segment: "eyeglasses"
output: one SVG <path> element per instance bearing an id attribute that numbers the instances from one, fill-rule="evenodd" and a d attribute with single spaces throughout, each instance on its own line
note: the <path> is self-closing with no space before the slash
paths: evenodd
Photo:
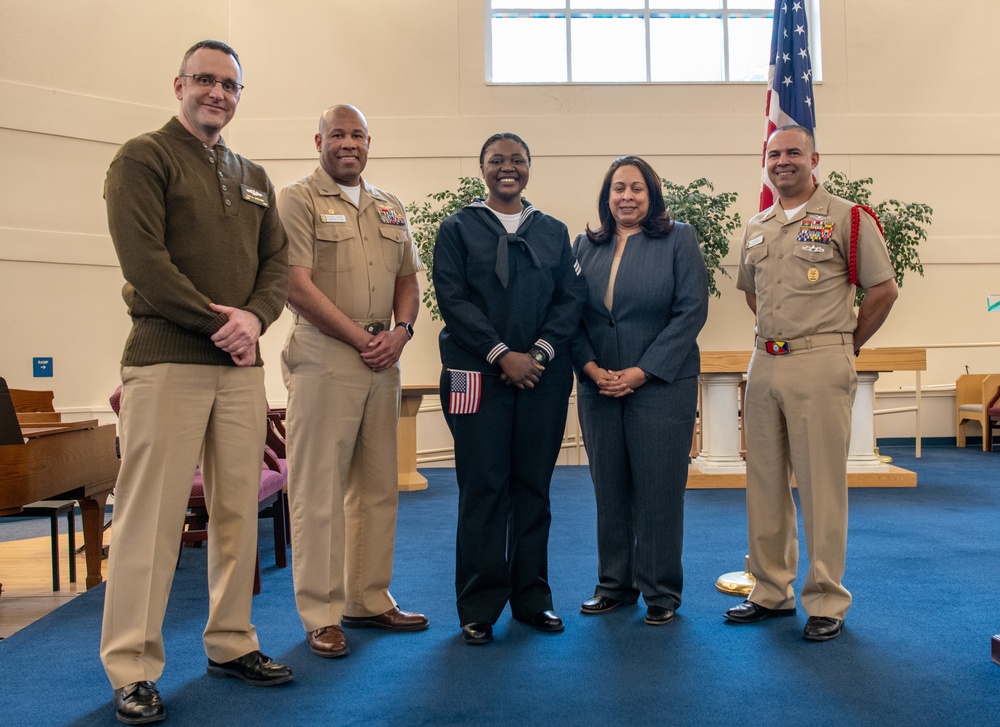
<path id="1" fill-rule="evenodd" d="M 193 74 L 181 73 L 178 77 L 187 77 L 192 78 L 195 83 L 204 88 L 213 88 L 217 84 L 221 85 L 223 91 L 230 96 L 237 96 L 244 89 L 243 85 L 230 80 L 217 80 L 214 76 L 207 74 Z"/>

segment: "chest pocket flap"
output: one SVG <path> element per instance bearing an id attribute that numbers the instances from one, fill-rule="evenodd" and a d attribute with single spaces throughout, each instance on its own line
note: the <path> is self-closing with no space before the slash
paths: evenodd
<path id="1" fill-rule="evenodd" d="M 399 227 L 383 225 L 379 227 L 380 234 L 387 240 L 402 244 L 408 241 L 408 236 L 405 227 Z"/>
<path id="2" fill-rule="evenodd" d="M 354 244 L 340 244 L 353 239 L 355 235 L 353 228 L 346 224 L 327 224 L 315 225 L 315 266 L 325 272 L 342 272 L 351 271 L 354 265 L 353 250 Z"/>
<path id="3" fill-rule="evenodd" d="M 794 251 L 794 255 L 799 258 L 811 263 L 816 263 L 831 260 L 834 256 L 834 251 L 832 246 L 819 246 L 819 245 L 800 244 Z M 814 248 L 822 247 L 821 251 Z"/>
<path id="4" fill-rule="evenodd" d="M 339 242 L 354 237 L 354 232 L 351 226 L 347 224 L 336 224 L 324 223 L 315 226 L 315 236 L 317 240 L 332 242 Z"/>

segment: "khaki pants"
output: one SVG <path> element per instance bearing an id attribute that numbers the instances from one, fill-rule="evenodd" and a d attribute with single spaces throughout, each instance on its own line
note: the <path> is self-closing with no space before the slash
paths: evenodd
<path id="1" fill-rule="evenodd" d="M 857 384 L 850 345 L 832 345 L 776 356 L 754 350 L 746 390 L 747 498 L 750 568 L 757 580 L 749 600 L 769 608 L 790 608 L 796 603 L 792 586 L 797 571 L 798 545 L 795 505 L 789 475 L 794 472 L 801 505 L 810 567 L 800 598 L 807 615 L 843 619 L 851 603 L 851 594 L 841 583 L 845 568 L 848 513 L 847 464 L 851 426 L 851 410 Z"/>
<path id="2" fill-rule="evenodd" d="M 398 496 L 397 433 L 400 393 L 400 372 L 398 366 L 376 374 L 368 368 L 352 346 L 326 335 L 303 321 L 291 327 L 282 357 L 283 372 L 289 397 L 286 423 L 294 587 L 297 607 L 306 632 L 339 623 L 342 616 L 369 616 L 384 613 L 397 605 L 388 590 L 391 579 Z"/>
<path id="3" fill-rule="evenodd" d="M 223 663 L 259 648 L 256 633 L 250 619 L 257 536 L 257 499 L 266 426 L 266 406 L 262 368 L 171 364 L 123 368 L 120 422 L 122 464 L 116 487 L 100 656 L 112 685 L 116 689 L 133 682 L 159 679 L 165 660 L 161 630 L 195 468 L 201 461 L 209 514 L 208 558 L 209 614 L 203 637 L 207 657 Z"/>

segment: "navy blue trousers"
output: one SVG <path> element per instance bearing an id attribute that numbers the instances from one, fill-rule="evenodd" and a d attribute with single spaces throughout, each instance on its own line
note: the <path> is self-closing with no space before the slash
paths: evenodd
<path id="1" fill-rule="evenodd" d="M 552 607 L 551 591 L 547 579 L 547 548 L 551 516 L 549 500 L 550 482 L 563 439 L 572 375 L 567 361 L 565 366 L 549 366 L 533 389 L 520 389 L 503 383 L 498 376 L 483 375 L 481 407 L 476 414 L 447 415 L 450 379 L 446 369 L 441 376 L 441 397 L 446 420 L 454 436 L 456 471 L 459 493 L 456 551 L 456 595 L 460 623 L 495 623 L 509 601 L 514 617 L 525 619 Z"/>
<path id="2" fill-rule="evenodd" d="M 697 377 L 689 377 L 670 383 L 654 379 L 623 398 L 603 397 L 593 385 L 578 385 L 580 419 L 594 486 L 597 507 L 598 583 L 594 593 L 633 604 L 641 593 L 647 605 L 656 605 L 675 610 L 680 605 L 683 582 L 682 560 L 684 495 L 697 402 Z"/>

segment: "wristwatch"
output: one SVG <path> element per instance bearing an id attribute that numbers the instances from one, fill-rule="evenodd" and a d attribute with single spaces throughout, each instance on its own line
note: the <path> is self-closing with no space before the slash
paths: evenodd
<path id="1" fill-rule="evenodd" d="M 550 360 L 547 352 L 539 346 L 532 346 L 528 352 L 529 356 L 541 366 L 546 366 Z"/>
<path id="2" fill-rule="evenodd" d="M 409 338 L 412 339 L 414 334 L 414 330 L 412 324 L 408 322 L 397 322 L 393 330 L 402 327 L 406 332 Z"/>

